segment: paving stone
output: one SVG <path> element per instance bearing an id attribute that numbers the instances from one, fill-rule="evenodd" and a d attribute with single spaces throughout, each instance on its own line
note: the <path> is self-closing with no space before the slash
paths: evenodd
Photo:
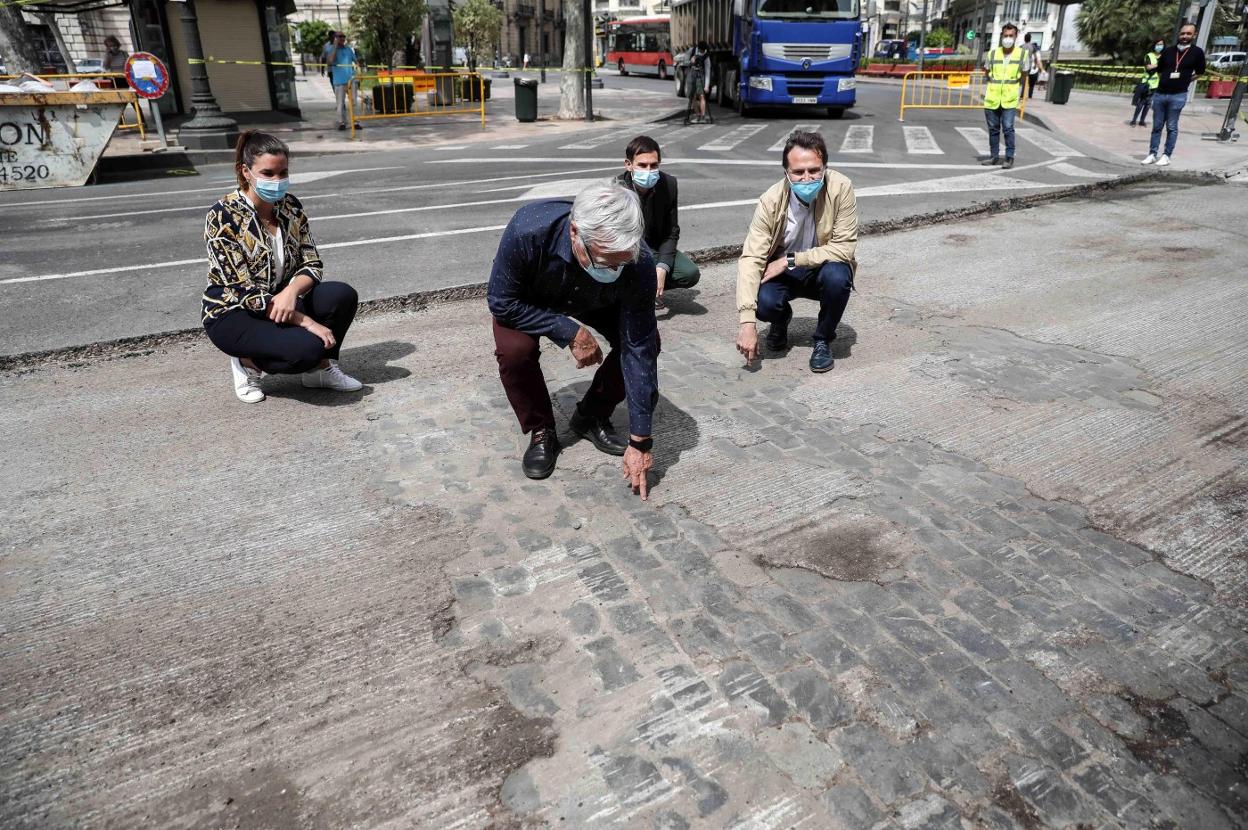
<path id="1" fill-rule="evenodd" d="M 581 580 L 595 597 L 601 601 L 608 602 L 616 601 L 629 596 L 629 589 L 617 572 L 609 563 L 600 561 L 580 569 L 578 574 Z"/>
<path id="2" fill-rule="evenodd" d="M 529 715 L 542 717 L 554 715 L 560 708 L 550 696 L 541 688 L 542 672 L 538 666 L 531 664 L 523 664 L 508 669 L 504 674 L 502 684 L 513 706 Z"/>
<path id="3" fill-rule="evenodd" d="M 708 616 L 698 615 L 689 619 L 673 621 L 670 625 L 673 634 L 685 652 L 695 659 L 726 659 L 738 654 L 738 647 Z"/>
<path id="4" fill-rule="evenodd" d="M 1011 652 L 1007 647 L 981 627 L 968 619 L 956 617 L 945 617 L 933 623 L 937 629 L 960 647 L 976 657 L 988 660 L 1002 660 L 1008 657 Z"/>
<path id="5" fill-rule="evenodd" d="M 894 805 L 901 800 L 911 798 L 924 791 L 930 782 L 919 766 L 912 761 L 906 752 L 900 750 L 873 728 L 850 725 L 834 732 L 831 737 L 860 779 L 885 805 Z"/>
<path id="6" fill-rule="evenodd" d="M 1035 809 L 1046 826 L 1066 827 L 1083 824 L 1094 827 L 1102 815 L 1074 785 L 1065 780 L 1055 769 L 1030 759 L 1011 757 L 1007 761 L 1007 766 L 1012 783 L 1019 792 Z"/>
<path id="7" fill-rule="evenodd" d="M 852 713 L 849 707 L 836 692 L 830 680 L 811 666 L 803 666 L 778 674 L 776 681 L 797 710 L 815 730 L 833 729 L 850 721 Z"/>
<path id="8" fill-rule="evenodd" d="M 918 737 L 907 746 L 907 752 L 917 762 L 932 781 L 942 792 L 958 794 L 963 801 L 986 798 L 990 788 L 986 777 L 971 761 L 952 744 L 938 734 L 925 734 Z"/>
<path id="9" fill-rule="evenodd" d="M 604 691 L 614 691 L 630 684 L 639 679 L 639 675 L 630 662 L 621 655 L 615 640 L 610 637 L 603 637 L 585 644 L 584 648 L 591 654 L 593 667 L 603 686 Z"/>
<path id="10" fill-rule="evenodd" d="M 716 681 L 721 691 L 730 701 L 750 703 L 769 725 L 779 724 L 788 716 L 790 709 L 783 697 L 757 669 L 745 662 L 737 661 L 727 663 Z"/>
<path id="11" fill-rule="evenodd" d="M 490 581 L 479 577 L 462 577 L 452 580 L 452 587 L 457 604 L 461 610 L 461 615 L 465 616 L 492 608 L 495 594 L 493 585 Z"/>
<path id="12" fill-rule="evenodd" d="M 751 616 L 735 625 L 734 639 L 754 662 L 764 670 L 773 673 L 805 660 L 805 656 L 787 642 L 785 638 L 764 624 L 758 616 Z"/>
<path id="13" fill-rule="evenodd" d="M 936 794 L 927 795 L 901 805 L 897 812 L 896 823 L 906 830 L 962 830 L 962 816 L 954 804 Z"/>
<path id="14" fill-rule="evenodd" d="M 820 801 L 829 814 L 838 825 L 845 828 L 867 828 L 872 827 L 885 816 L 883 812 L 863 789 L 853 784 L 840 783 L 829 788 L 820 795 Z"/>
<path id="15" fill-rule="evenodd" d="M 885 641 L 878 644 L 867 652 L 866 659 L 872 668 L 893 687 L 904 694 L 909 693 L 913 694 L 930 685 L 938 682 L 937 678 L 930 673 L 922 661 L 899 645 Z"/>
<path id="16" fill-rule="evenodd" d="M 599 631 L 600 623 L 598 613 L 592 605 L 586 602 L 577 602 L 562 612 L 563 617 L 568 620 L 574 633 L 581 636 L 591 635 Z"/>
<path id="17" fill-rule="evenodd" d="M 634 573 L 660 567 L 660 561 L 644 550 L 640 541 L 632 538 L 616 538 L 606 544 L 607 554 L 613 561 L 621 563 L 627 570 Z"/>
<path id="18" fill-rule="evenodd" d="M 656 542 L 654 546 L 660 557 L 674 565 L 680 572 L 688 577 L 703 577 L 717 572 L 713 560 L 690 542 L 682 540 Z"/>
<path id="19" fill-rule="evenodd" d="M 824 742 L 804 723 L 787 722 L 776 728 L 765 730 L 756 736 L 774 765 L 779 769 L 797 786 L 809 789 L 821 789 L 829 783 L 845 763 L 838 749 Z"/>
<path id="20" fill-rule="evenodd" d="M 714 814 L 728 801 L 728 792 L 715 781 L 700 774 L 691 762 L 677 757 L 666 757 L 662 759 L 663 765 L 679 775 L 683 785 L 692 790 L 696 799 L 696 808 L 699 818 L 705 818 Z"/>
<path id="21" fill-rule="evenodd" d="M 798 636 L 795 640 L 798 649 L 812 658 L 831 676 L 835 677 L 845 671 L 861 664 L 860 656 L 838 637 L 829 631 L 814 630 Z"/>

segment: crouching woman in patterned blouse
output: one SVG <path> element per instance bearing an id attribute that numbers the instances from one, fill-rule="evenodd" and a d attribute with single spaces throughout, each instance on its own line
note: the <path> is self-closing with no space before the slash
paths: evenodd
<path id="1" fill-rule="evenodd" d="M 261 374 L 302 374 L 303 386 L 346 392 L 359 390 L 363 385 L 338 368 L 339 349 L 357 311 L 358 293 L 346 283 L 322 281 L 322 264 L 300 200 L 287 193 L 289 151 L 285 144 L 270 134 L 249 130 L 240 135 L 235 151 L 235 170 L 240 188 L 217 202 L 207 213 L 205 232 L 209 265 L 208 284 L 203 296 L 203 322 L 209 339 L 230 358 L 235 395 L 245 403 L 258 403 L 266 398 L 260 386 Z"/>

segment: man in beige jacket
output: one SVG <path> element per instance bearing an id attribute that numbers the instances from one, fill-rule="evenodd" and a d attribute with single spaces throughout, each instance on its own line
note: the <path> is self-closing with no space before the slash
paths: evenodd
<path id="1" fill-rule="evenodd" d="M 749 364 L 758 357 L 757 320 L 771 323 L 766 343 L 771 350 L 782 351 L 788 347 L 788 326 L 793 314 L 790 300 L 797 298 L 816 300 L 820 305 L 809 368 L 818 374 L 834 367 L 829 342 L 834 339 L 853 287 L 858 226 L 855 197 L 849 179 L 827 168 L 828 151 L 821 134 L 797 131 L 790 135 L 783 150 L 784 178 L 761 195 L 738 263 L 737 302 L 740 317 L 737 347 Z"/>

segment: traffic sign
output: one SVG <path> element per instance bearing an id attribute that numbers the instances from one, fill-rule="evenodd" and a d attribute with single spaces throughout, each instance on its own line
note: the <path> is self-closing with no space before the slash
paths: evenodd
<path id="1" fill-rule="evenodd" d="M 149 52 L 135 52 L 130 55 L 125 66 L 125 76 L 128 85 L 138 96 L 147 99 L 158 99 L 167 91 L 169 84 L 169 74 L 167 68 L 159 58 Z"/>
<path id="2" fill-rule="evenodd" d="M 974 30 L 968 30 L 966 34 L 966 40 L 974 40 L 976 34 Z"/>

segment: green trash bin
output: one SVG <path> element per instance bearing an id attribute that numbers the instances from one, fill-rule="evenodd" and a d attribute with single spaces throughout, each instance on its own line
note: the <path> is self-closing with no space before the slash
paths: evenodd
<path id="1" fill-rule="evenodd" d="M 537 79 L 527 78 L 515 78 L 514 82 L 515 100 L 515 114 L 518 121 L 523 122 L 535 122 L 537 118 L 537 89 L 538 83 Z"/>
<path id="2" fill-rule="evenodd" d="M 1053 74 L 1051 83 L 1053 84 L 1051 99 L 1051 103 L 1064 105 L 1067 104 L 1074 84 L 1074 73 L 1069 71 L 1058 71 Z"/>

